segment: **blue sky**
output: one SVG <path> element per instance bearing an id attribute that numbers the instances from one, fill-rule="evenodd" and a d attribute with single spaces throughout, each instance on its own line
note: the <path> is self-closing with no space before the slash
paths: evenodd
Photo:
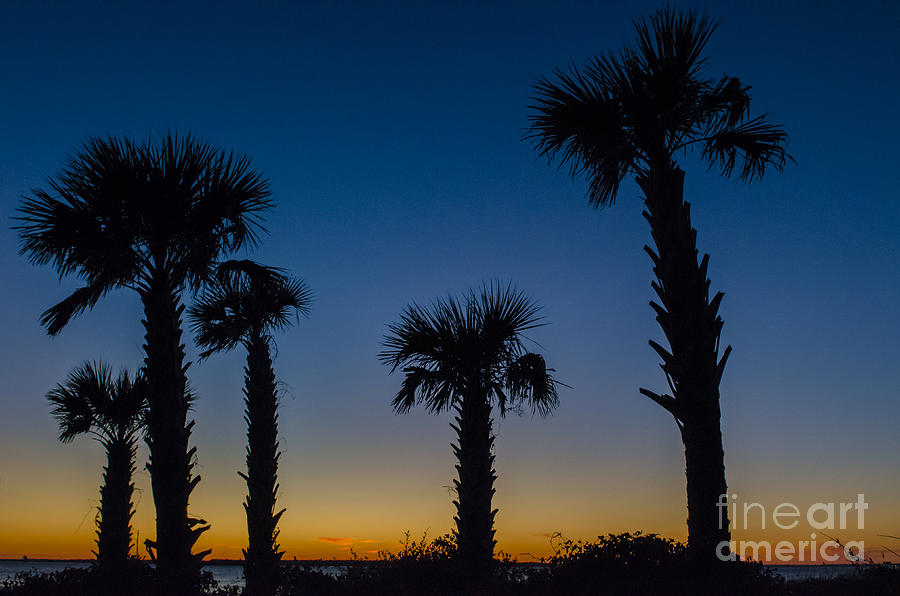
<path id="1" fill-rule="evenodd" d="M 0 346 L 0 451 L 19 454 L 0 463 L 0 515 L 7 526 L 31 489 L 62 510 L 61 495 L 69 494 L 81 516 L 95 494 L 102 454 L 91 443 L 59 446 L 43 394 L 81 360 L 100 358 L 133 368 L 141 362 L 140 305 L 125 291 L 111 296 L 52 340 L 37 325 L 38 314 L 76 285 L 19 258 L 11 219 L 22 195 L 41 185 L 90 134 L 145 136 L 174 128 L 252 156 L 258 169 L 271 179 L 277 204 L 267 223 L 269 234 L 252 258 L 288 268 L 307 282 L 317 296 L 310 318 L 279 338 L 276 370 L 284 384 L 282 497 L 292 532 L 391 541 L 404 531 L 449 528 L 450 431 L 445 418 L 393 415 L 388 404 L 400 381 L 376 362 L 381 336 L 407 303 L 458 292 L 490 279 L 511 280 L 544 305 L 548 324 L 532 335 L 569 388 L 561 393 L 561 410 L 549 420 L 511 417 L 498 427 L 498 538 L 527 549 L 558 528 L 579 535 L 636 528 L 684 534 L 683 462 L 677 430 L 668 415 L 636 392 L 640 385 L 660 390 L 666 385 L 647 340 L 660 338 L 650 307 L 650 264 L 641 247 L 650 240 L 635 184 L 623 184 L 616 206 L 595 213 L 584 198 L 585 182 L 555 171 L 522 140 L 532 80 L 572 61 L 581 63 L 632 38 L 630 19 L 658 8 L 659 3 L 369 3 L 165 4 L 72 5 L 11 2 L 0 7 L 0 213 L 6 223 L 0 230 L 1 312 L 4 340 Z M 701 250 L 710 252 L 712 288 L 725 291 L 723 340 L 735 346 L 722 387 L 729 485 L 764 498 L 799 500 L 870 492 L 896 535 L 897 476 L 900 295 L 900 175 L 897 167 L 900 7 L 890 2 L 822 3 L 760 2 L 752 5 L 692 4 L 724 20 L 708 47 L 708 74 L 732 73 L 753 87 L 754 109 L 786 125 L 796 163 L 750 187 L 722 179 L 688 155 L 682 162 Z M 215 525 L 207 540 L 218 546 L 240 541 L 242 444 L 240 352 L 192 366 L 202 482 L 193 505 Z M 88 534 L 65 509 L 45 534 Z M 137 519 L 150 531 L 149 491 Z M 296 552 L 320 552 L 298 539 Z M 318 528 L 304 512 L 329 520 Z"/>

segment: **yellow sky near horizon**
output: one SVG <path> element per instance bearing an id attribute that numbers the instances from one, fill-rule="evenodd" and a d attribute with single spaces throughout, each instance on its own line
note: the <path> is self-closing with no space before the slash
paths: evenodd
<path id="1" fill-rule="evenodd" d="M 409 460 L 393 469 L 388 479 L 384 471 L 359 469 L 351 479 L 332 465 L 311 466 L 303 475 L 289 464 L 282 467 L 279 505 L 288 509 L 281 521 L 280 542 L 288 559 L 348 559 L 352 554 L 373 559 L 380 550 L 397 550 L 406 530 L 412 539 L 433 538 L 449 531 L 454 510 L 447 487 L 453 472 L 450 454 L 417 464 L 413 453 Z M 500 451 L 498 457 L 499 476 L 494 504 L 501 509 L 496 521 L 498 548 L 523 562 L 552 554 L 551 538 L 556 532 L 573 539 L 591 539 L 604 533 L 643 530 L 682 540 L 686 539 L 683 475 L 674 456 L 671 468 L 659 467 L 652 471 L 613 469 L 615 482 L 607 482 L 599 475 L 556 477 L 556 483 L 545 482 L 554 461 L 517 457 Z M 81 445 L 58 446 L 57 459 L 39 471 L 22 462 L 0 482 L 0 558 L 90 558 L 93 545 L 102 449 L 88 441 Z M 737 503 L 759 502 L 766 508 L 767 526 L 763 530 L 758 509 L 750 511 L 747 523 L 739 516 L 733 521 L 734 541 L 787 541 L 797 545 L 816 531 L 820 545 L 827 533 L 843 541 L 864 540 L 867 554 L 880 562 L 884 548 L 900 552 L 900 543 L 878 534 L 897 535 L 900 519 L 896 504 L 897 481 L 889 476 L 867 484 L 865 525 L 857 530 L 852 511 L 848 530 L 821 531 L 811 528 L 803 517 L 795 530 L 780 530 L 773 525 L 772 512 L 780 502 L 792 502 L 804 513 L 814 502 L 855 502 L 855 490 L 782 481 L 781 485 L 758 482 L 753 474 L 733 474 L 730 489 L 738 495 Z M 200 470 L 204 477 L 192 499 L 192 511 L 211 521 L 212 529 L 200 539 L 196 549 L 213 548 L 212 559 L 238 559 L 246 539 L 242 501 L 246 486 L 236 474 L 213 474 L 214 460 Z M 154 514 L 148 474 L 141 467 L 135 475 L 135 529 L 141 540 L 153 535 Z M 885 551 L 887 561 L 900 559 Z"/>

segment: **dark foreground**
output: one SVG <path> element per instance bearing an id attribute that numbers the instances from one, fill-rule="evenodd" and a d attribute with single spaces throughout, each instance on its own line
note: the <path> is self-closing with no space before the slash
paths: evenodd
<path id="1" fill-rule="evenodd" d="M 854 573 L 834 579 L 812 579 L 788 582 L 756 563 L 736 562 L 700 567 L 690 561 L 682 544 L 652 535 L 626 534 L 604 536 L 593 542 L 563 541 L 556 554 L 542 565 L 521 565 L 507 559 L 496 561 L 491 574 L 477 578 L 468 577 L 454 560 L 455 546 L 448 536 L 429 542 L 407 540 L 398 554 L 382 553 L 377 560 L 346 566 L 344 573 L 336 576 L 323 569 L 300 565 L 283 565 L 276 589 L 279 596 L 311 595 L 322 596 L 366 595 L 492 596 L 623 595 L 697 596 L 710 595 L 832 596 L 869 595 L 900 596 L 900 567 L 887 565 L 860 564 Z M 167 593 L 157 582 L 153 568 L 137 559 L 116 577 L 95 568 L 74 569 L 42 574 L 21 574 L 0 584 L 0 595 L 33 596 L 92 596 L 110 594 L 125 596 L 161 596 Z M 241 596 L 242 587 L 218 587 L 208 571 L 194 591 L 198 596 Z"/>

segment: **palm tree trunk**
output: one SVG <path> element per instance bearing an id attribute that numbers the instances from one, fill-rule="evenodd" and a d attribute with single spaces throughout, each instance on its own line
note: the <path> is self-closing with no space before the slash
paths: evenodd
<path id="1" fill-rule="evenodd" d="M 662 304 L 651 303 L 670 346 L 669 351 L 652 341 L 651 346 L 658 352 L 673 395 L 659 395 L 645 389 L 641 391 L 673 414 L 681 432 L 685 450 L 687 486 L 689 548 L 700 560 L 714 560 L 717 544 L 731 540 L 726 510 L 720 522 L 719 496 L 727 494 L 722 437 L 720 425 L 719 382 L 731 348 L 727 348 L 719 360 L 719 339 L 723 323 L 718 314 L 718 307 L 723 295 L 720 291 L 710 301 L 707 274 L 708 254 L 698 263 L 696 235 L 690 220 L 690 205 L 683 200 L 684 172 L 676 167 L 654 169 L 648 177 L 639 177 L 638 182 L 645 194 L 645 216 L 650 224 L 657 252 L 645 246 L 653 261 L 656 280 L 652 285 Z"/>
<path id="2" fill-rule="evenodd" d="M 275 512 L 275 502 L 278 489 L 277 470 L 279 457 L 277 435 L 277 386 L 267 339 L 256 332 L 248 344 L 247 365 L 245 371 L 245 410 L 248 427 L 247 464 L 247 474 L 239 473 L 247 483 L 248 495 L 244 506 L 247 518 L 248 536 L 248 547 L 244 552 L 244 570 L 248 596 L 267 596 L 273 594 L 280 560 L 283 555 L 276 541 L 278 535 L 277 524 L 284 511 Z"/>
<path id="3" fill-rule="evenodd" d="M 204 521 L 188 517 L 189 495 L 200 480 L 200 476 L 191 477 L 192 458 L 197 449 L 188 447 L 193 421 L 186 423 L 190 398 L 187 387 L 184 346 L 181 342 L 183 306 L 177 286 L 164 274 L 158 274 L 151 279 L 149 290 L 141 293 L 145 314 L 145 370 L 148 383 L 148 435 L 146 439 L 150 452 L 147 468 L 151 476 L 153 496 L 156 508 L 156 541 L 148 544 L 155 547 L 158 573 L 168 590 L 175 594 L 189 593 L 198 580 L 202 559 L 209 551 L 192 555 L 191 550 L 199 535 L 209 528 Z"/>
<path id="4" fill-rule="evenodd" d="M 101 570 L 114 572 L 122 569 L 129 556 L 131 548 L 132 531 L 130 521 L 134 511 L 132 505 L 133 484 L 132 479 L 134 468 L 136 446 L 132 437 L 128 439 L 116 439 L 105 443 L 108 463 L 104 469 L 103 482 L 100 491 L 100 500 L 97 538 L 97 561 Z"/>
<path id="5" fill-rule="evenodd" d="M 459 558 L 470 574 L 481 575 L 489 571 L 493 558 L 495 543 L 494 518 L 498 510 L 492 508 L 493 486 L 496 476 L 493 466 L 494 458 L 492 451 L 494 439 L 492 431 L 491 407 L 479 393 L 465 397 L 457 408 L 456 425 L 450 424 L 457 434 L 459 444 L 451 446 L 458 461 L 456 467 L 458 479 L 453 481 L 459 498 L 454 502 L 458 515 L 454 518 L 457 528 L 456 533 Z"/>

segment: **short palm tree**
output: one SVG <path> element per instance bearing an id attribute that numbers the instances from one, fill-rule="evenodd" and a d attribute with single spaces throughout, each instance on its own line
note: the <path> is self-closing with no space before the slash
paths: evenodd
<path id="1" fill-rule="evenodd" d="M 296 315 L 308 313 L 311 296 L 303 282 L 284 276 L 280 270 L 244 260 L 226 262 L 220 265 L 214 281 L 189 312 L 198 345 L 205 349 L 201 357 L 205 358 L 215 352 L 230 350 L 241 344 L 247 349 L 244 392 L 248 442 L 246 451 L 247 473 L 239 473 L 247 483 L 248 493 L 244 506 L 247 518 L 248 546 L 244 551 L 247 592 L 253 595 L 272 594 L 280 560 L 283 554 L 279 549 L 277 524 L 285 509 L 276 512 L 275 503 L 278 489 L 277 472 L 279 456 L 277 416 L 278 396 L 271 355 L 274 331 L 288 327 Z"/>
<path id="2" fill-rule="evenodd" d="M 250 167 L 250 159 L 221 151 L 194 138 L 169 134 L 154 143 L 152 139 L 140 144 L 128 139 L 94 138 L 70 158 L 61 173 L 49 180 L 49 190 L 37 190 L 21 204 L 18 229 L 22 252 L 36 265 L 52 265 L 61 276 L 75 275 L 85 285 L 44 313 L 41 321 L 51 335 L 58 334 L 67 323 L 117 287 L 135 290 L 143 302 L 145 337 L 145 373 L 148 385 L 148 417 L 147 440 L 150 451 L 149 469 L 156 511 L 156 541 L 147 541 L 148 549 L 155 547 L 158 573 L 173 594 L 191 591 L 206 552 L 192 554 L 193 545 L 208 525 L 188 515 L 189 496 L 200 478 L 192 476 L 194 449 L 188 446 L 193 423 L 186 420 L 192 397 L 188 390 L 182 340 L 182 293 L 195 290 L 207 279 L 217 259 L 255 241 L 260 230 L 260 214 L 271 206 L 268 182 Z"/>
<path id="3" fill-rule="evenodd" d="M 494 551 L 494 518 L 497 512 L 491 505 L 494 489 L 493 449 L 492 412 L 495 405 L 502 417 L 511 407 L 527 406 L 541 415 L 549 414 L 558 404 L 557 385 L 542 356 L 525 350 L 521 334 L 540 325 L 539 307 L 514 288 L 492 284 L 476 292 L 470 291 L 461 299 L 436 300 L 431 307 L 408 305 L 398 322 L 390 325 L 379 360 L 393 371 L 401 368 L 405 375 L 402 386 L 393 401 L 395 412 L 404 413 L 420 402 L 431 413 L 455 410 L 453 427 L 459 441 L 452 447 L 457 460 L 455 535 L 460 559 L 470 572 L 483 573 L 490 567 Z"/>
<path id="4" fill-rule="evenodd" d="M 749 87 L 729 75 L 716 80 L 703 77 L 704 48 L 717 23 L 694 12 L 678 13 L 667 7 L 636 23 L 636 44 L 595 59 L 583 70 L 573 66 L 536 82 L 528 135 L 540 153 L 569 167 L 571 176 L 586 174 L 589 180 L 588 199 L 595 208 L 612 205 L 624 177 L 634 174 L 641 189 L 656 250 L 645 247 L 653 262 L 656 280 L 652 285 L 661 303 L 651 302 L 669 344 L 668 350 L 653 341 L 649 343 L 660 356 L 672 395 L 661 395 L 646 389 L 640 391 L 672 414 L 682 434 L 686 460 L 689 544 L 694 552 L 711 558 L 718 544 L 729 541 L 728 517 L 720 524 L 716 505 L 719 495 L 727 493 L 720 419 L 719 384 L 731 347 L 719 355 L 719 340 L 723 322 L 718 313 L 722 292 L 709 299 L 707 274 L 708 254 L 698 262 L 695 231 L 690 221 L 690 204 L 683 200 L 684 173 L 676 163 L 677 154 L 699 146 L 702 158 L 728 176 L 736 172 L 740 179 L 749 182 L 761 177 L 769 165 L 780 171 L 789 157 L 785 151 L 786 135 L 781 127 L 770 123 L 767 115 L 749 117 Z"/>
<path id="5" fill-rule="evenodd" d="M 132 497 L 134 487 L 132 480 L 135 464 L 137 441 L 144 428 L 146 408 L 146 383 L 141 373 L 131 378 L 125 370 L 114 379 L 109 368 L 101 363 L 95 364 L 85 363 L 72 372 L 64 383 L 58 385 L 47 394 L 59 426 L 59 440 L 66 443 L 81 435 L 90 435 L 102 444 L 106 451 L 107 461 L 100 490 L 96 556 L 99 567 L 105 571 L 121 571 L 129 556 L 132 546 L 132 530 L 130 522 L 134 512 Z"/>

